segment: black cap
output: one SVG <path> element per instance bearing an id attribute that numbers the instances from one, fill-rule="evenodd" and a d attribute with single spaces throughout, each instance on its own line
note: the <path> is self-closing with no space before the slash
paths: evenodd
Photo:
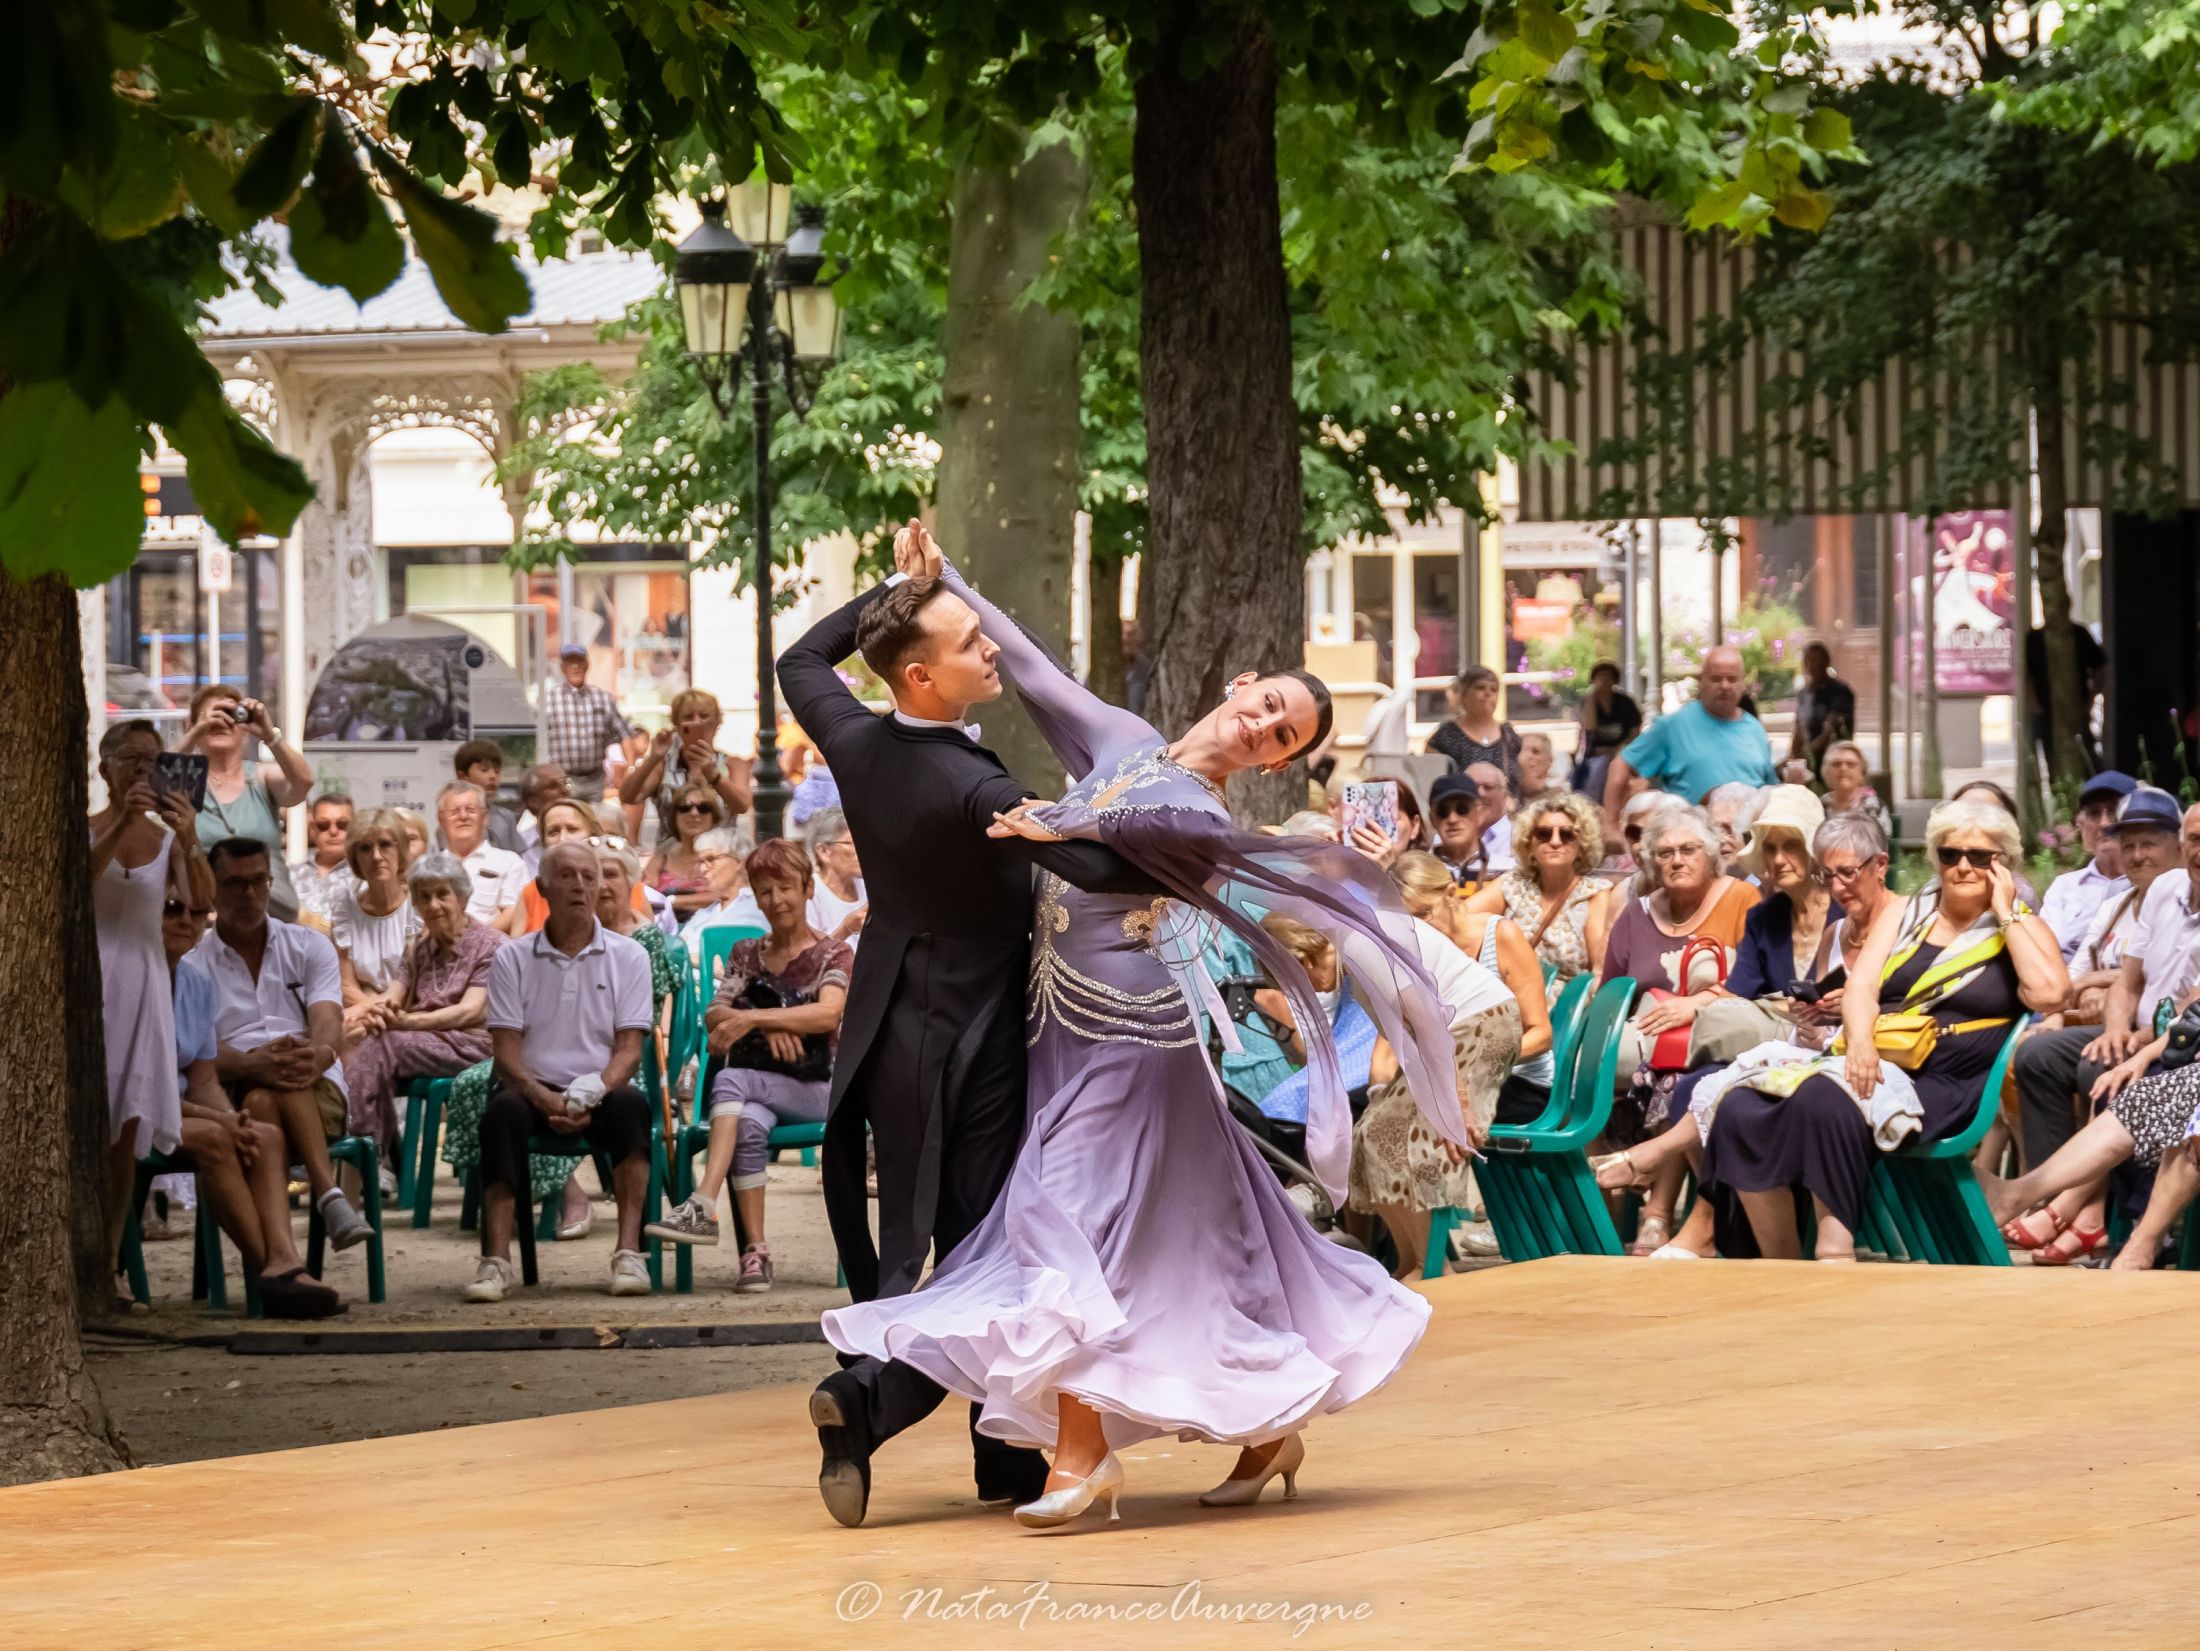
<path id="1" fill-rule="evenodd" d="M 1431 813 L 1439 811 L 1447 801 L 1459 797 L 1472 804 L 1479 801 L 1479 792 L 1474 782 L 1461 774 L 1447 773 L 1436 780 L 1430 790 L 1429 801 Z"/>

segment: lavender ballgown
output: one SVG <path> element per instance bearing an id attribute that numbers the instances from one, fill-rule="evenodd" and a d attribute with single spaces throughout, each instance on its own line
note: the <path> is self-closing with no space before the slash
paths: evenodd
<path id="1" fill-rule="evenodd" d="M 1027 1010 L 1030 1059 L 1027 1129 L 1008 1183 L 991 1212 L 915 1292 L 827 1311 L 823 1331 L 839 1350 L 900 1360 L 982 1406 L 981 1430 L 1022 1445 L 1052 1446 L 1063 1391 L 1097 1408 L 1111 1449 L 1163 1434 L 1243 1446 L 1273 1439 L 1373 1392 L 1394 1374 L 1424 1331 L 1429 1307 L 1374 1260 L 1316 1234 L 1227 1111 L 1200 1035 L 1199 1009 L 1220 1010 L 1196 950 L 1213 922 L 1242 935 L 1291 1000 L 1299 1025 L 1322 1028 L 1311 1047 L 1308 1154 L 1341 1205 L 1351 1144 L 1349 1112 L 1322 1014 L 1303 971 L 1240 907 L 1286 912 L 1331 936 L 1364 1004 L 1388 1036 L 1432 1129 L 1463 1141 L 1446 1016 L 1387 881 L 1367 860 L 1332 843 L 1237 833 L 1210 782 L 1167 759 L 1165 739 L 1139 718 L 1092 696 L 950 570 L 947 577 L 978 612 L 1028 710 L 1077 783 L 1040 817 L 1057 832 L 1102 840 L 1176 893 L 1172 901 L 1089 895 L 1045 874 L 1038 892 Z"/>

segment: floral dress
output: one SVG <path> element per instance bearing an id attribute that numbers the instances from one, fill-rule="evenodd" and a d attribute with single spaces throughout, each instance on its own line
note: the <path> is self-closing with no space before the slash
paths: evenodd
<path id="1" fill-rule="evenodd" d="M 456 1075 L 446 1107 L 441 1155 L 462 1183 L 479 1165 L 479 1123 L 494 1089 L 494 1061 L 485 1060 Z M 650 958 L 653 1017 L 661 1020 L 664 1003 L 674 988 L 678 977 L 666 937 L 654 922 L 640 922 L 629 935 Z M 574 1170 L 574 1160 L 567 1156 L 533 1154 L 530 1158 L 530 1198 L 537 1206 L 561 1189 Z"/>
<path id="2" fill-rule="evenodd" d="M 1592 968 L 1586 932 L 1591 905 L 1613 885 L 1609 879 L 1594 875 L 1578 877 L 1546 928 L 1543 924 L 1543 893 L 1533 874 L 1516 871 L 1505 876 L 1501 884 L 1505 903 L 1504 914 L 1528 937 L 1542 933 L 1534 948 L 1539 961 L 1553 969 L 1552 986 L 1560 985 Z"/>

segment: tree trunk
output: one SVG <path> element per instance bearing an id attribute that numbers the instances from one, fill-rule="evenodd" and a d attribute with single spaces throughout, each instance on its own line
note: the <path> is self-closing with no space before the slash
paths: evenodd
<path id="1" fill-rule="evenodd" d="M 0 823 L 0 930 L 9 954 L 0 985 L 0 1162 L 9 1166 L 9 1192 L 0 1201 L 0 1484 L 112 1470 L 128 1462 L 82 1357 L 78 1293 L 110 1290 L 112 1257 L 105 1257 L 101 1200 L 106 1119 L 101 1001 L 90 894 L 85 708 L 76 596 L 58 575 L 21 583 L 0 573 L 0 700 L 40 711 L 19 721 L 13 737 L 0 743 Z"/>
<path id="2" fill-rule="evenodd" d="M 1095 555 L 1089 560 L 1088 595 L 1090 667 L 1088 685 L 1096 695 L 1116 705 L 1126 705 L 1126 667 L 1120 618 L 1123 566 L 1121 559 Z"/>
<path id="3" fill-rule="evenodd" d="M 2041 518 L 2033 536 L 2033 560 L 2041 597 L 2047 682 L 2044 697 L 2052 730 L 2048 758 L 2050 788 L 2056 799 L 2058 815 L 2075 813 L 2076 790 L 2091 773 L 2081 738 L 2090 704 L 2081 684 L 2075 642 L 2071 631 L 2072 601 L 2066 574 L 2068 483 L 2063 441 L 2065 411 L 2060 378 L 2060 359 L 2037 344 L 2031 364 L 2038 435 L 2037 477 Z M 2016 645 L 2023 646 L 2029 625 L 2028 603 L 2019 592 Z M 2018 760 L 2033 761 L 2029 751 Z"/>
<path id="4" fill-rule="evenodd" d="M 975 585 L 1066 661 L 1077 505 L 1080 414 L 1079 326 L 1075 317 L 1021 301 L 1026 290 L 1045 271 L 1056 240 L 1081 208 L 1085 184 L 1083 164 L 1066 143 L 1057 143 L 1006 169 L 964 165 L 956 176 L 951 231 L 937 535 Z M 1007 701 L 979 712 L 986 739 L 1013 772 L 1047 796 L 1059 795 L 1064 771 L 1019 708 Z"/>
<path id="5" fill-rule="evenodd" d="M 1165 0 L 1153 62 L 1137 83 L 1133 175 L 1141 258 L 1141 371 L 1146 425 L 1150 523 L 1141 580 L 1153 595 L 1144 648 L 1154 662 L 1146 718 L 1172 734 L 1218 705 L 1226 682 L 1241 669 L 1269 671 L 1302 665 L 1305 634 L 1301 482 L 1287 287 L 1281 248 L 1275 148 L 1277 66 L 1266 20 L 1249 9 L 1231 22 L 1188 0 Z M 1280 776 L 1241 775 L 1232 789 L 1239 818 L 1274 823 L 1305 803 L 1305 770 L 1298 764 Z M 1201 33 L 1234 26 L 1228 52 L 1200 79 L 1185 78 L 1186 47 Z"/>

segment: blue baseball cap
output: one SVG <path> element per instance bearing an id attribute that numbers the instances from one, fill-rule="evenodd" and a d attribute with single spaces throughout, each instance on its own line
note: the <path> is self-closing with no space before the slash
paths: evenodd
<path id="1" fill-rule="evenodd" d="M 2135 778 L 2120 771 L 2109 770 L 2098 774 L 2086 781 L 2078 796 L 2078 806 L 2082 808 L 2097 797 L 2110 796 L 2120 801 L 2132 795 L 2141 785 Z"/>
<path id="2" fill-rule="evenodd" d="M 2139 784 L 2129 793 L 2120 806 L 2116 822 L 2109 829 L 2119 831 L 2132 828 L 2161 830 L 2174 834 L 2180 831 L 2184 812 L 2176 796 L 2155 787 Z"/>

